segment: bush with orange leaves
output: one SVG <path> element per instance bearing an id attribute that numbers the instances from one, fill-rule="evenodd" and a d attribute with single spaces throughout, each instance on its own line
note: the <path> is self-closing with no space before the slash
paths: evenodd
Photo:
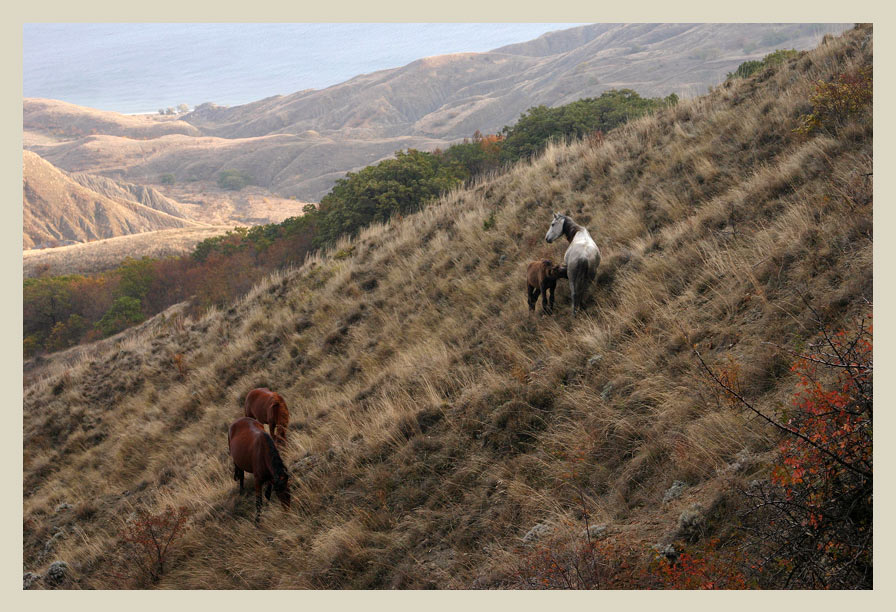
<path id="1" fill-rule="evenodd" d="M 756 483 L 747 493 L 752 505 L 749 524 L 762 545 L 759 563 L 768 583 L 778 587 L 815 588 L 872 588 L 873 418 L 873 374 L 872 329 L 869 314 L 851 332 L 841 331 L 831 335 L 823 328 L 810 353 L 799 356 L 791 369 L 798 375 L 797 390 L 784 424 L 792 433 L 780 444 L 781 464 L 775 467 L 768 483 Z"/>
<path id="2" fill-rule="evenodd" d="M 650 571 L 657 581 L 659 588 L 711 590 L 728 589 L 746 589 L 756 586 L 756 581 L 748 578 L 744 571 L 746 565 L 742 552 L 737 549 L 725 550 L 719 548 L 719 539 L 712 539 L 701 546 L 683 550 L 672 560 L 659 555 L 650 567 Z"/>
<path id="3" fill-rule="evenodd" d="M 589 540 L 570 547 L 556 542 L 542 545 L 523 556 L 516 577 L 515 587 L 534 589 L 695 589 L 706 590 L 750 588 L 756 584 L 755 580 L 749 580 L 743 571 L 745 564 L 741 552 L 722 550 L 717 539 L 684 549 L 678 553 L 667 555 L 642 545 L 635 545 L 621 535 L 603 540 Z"/>
<path id="4" fill-rule="evenodd" d="M 791 369 L 797 376 L 797 390 L 788 409 L 780 416 L 769 416 L 745 399 L 739 390 L 705 363 L 699 353 L 694 349 L 707 374 L 737 402 L 786 434 L 779 446 L 781 461 L 773 469 L 767 481 L 755 480 L 746 492 L 749 508 L 745 514 L 743 527 L 751 536 L 750 555 L 761 586 L 776 588 L 872 588 L 873 421 L 873 363 L 871 314 L 857 322 L 853 330 L 831 333 L 819 322 L 817 340 L 799 354 Z"/>
<path id="5" fill-rule="evenodd" d="M 155 584 L 165 572 L 165 565 L 173 545 L 179 537 L 183 535 L 190 512 L 186 507 L 175 508 L 168 506 L 161 512 L 153 514 L 141 508 L 135 511 L 135 516 L 127 523 L 120 536 L 124 558 L 132 567 L 130 577 L 141 583 L 148 581 Z"/>
<path id="6" fill-rule="evenodd" d="M 840 74 L 830 82 L 818 81 L 814 94 L 810 98 L 813 108 L 811 113 L 802 117 L 802 123 L 795 131 L 800 133 L 809 134 L 822 128 L 834 128 L 844 123 L 848 118 L 858 115 L 873 102 L 873 70 L 870 65 L 852 72 Z"/>
<path id="7" fill-rule="evenodd" d="M 603 541 L 588 540 L 584 540 L 571 546 L 567 543 L 553 542 L 541 545 L 522 556 L 516 573 L 514 587 L 526 589 L 617 589 L 652 588 L 656 584 L 648 569 L 649 558 L 641 551 L 616 539 Z"/>

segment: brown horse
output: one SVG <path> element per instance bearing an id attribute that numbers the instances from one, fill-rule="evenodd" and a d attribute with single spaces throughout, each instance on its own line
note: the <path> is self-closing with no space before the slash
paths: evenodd
<path id="1" fill-rule="evenodd" d="M 257 388 L 252 390 L 247 394 L 244 406 L 244 415 L 254 418 L 263 424 L 268 424 L 271 436 L 281 447 L 286 439 L 286 432 L 289 421 L 289 413 L 284 399 L 277 393 L 273 392 L 266 388 Z"/>
<path id="2" fill-rule="evenodd" d="M 540 293 L 542 297 L 542 306 L 545 314 L 552 314 L 554 302 L 554 295 L 557 279 L 566 277 L 566 266 L 555 266 L 550 260 L 546 260 L 531 262 L 527 268 L 527 294 L 529 310 L 533 313 Z M 550 304 L 548 307 L 548 290 L 550 290 Z"/>
<path id="3" fill-rule="evenodd" d="M 244 473 L 248 472 L 254 474 L 256 498 L 256 508 L 255 523 L 260 521 L 262 487 L 266 484 L 265 497 L 270 500 L 272 488 L 283 506 L 288 509 L 290 505 L 290 495 L 288 485 L 289 475 L 270 435 L 265 432 L 263 426 L 253 418 L 243 417 L 234 422 L 229 428 L 228 439 L 230 453 L 234 463 L 234 480 L 239 481 L 241 494 L 244 484 Z"/>

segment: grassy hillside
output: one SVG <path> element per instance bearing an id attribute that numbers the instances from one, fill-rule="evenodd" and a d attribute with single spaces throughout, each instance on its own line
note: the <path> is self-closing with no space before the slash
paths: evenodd
<path id="1" fill-rule="evenodd" d="M 714 367 L 724 366 L 746 400 L 770 414 L 788 403 L 797 381 L 787 349 L 799 351 L 818 329 L 815 318 L 835 329 L 872 310 L 872 127 L 869 109 L 809 134 L 797 133 L 819 82 L 872 64 L 872 28 L 859 27 L 817 49 L 615 130 L 602 141 L 550 147 L 530 163 L 450 194 L 420 213 L 372 227 L 295 269 L 265 278 L 240 302 L 193 320 L 173 311 L 115 341 L 28 364 L 24 400 L 24 568 L 42 575 L 56 559 L 68 562 L 75 589 L 141 585 L 119 537 L 137 510 L 187 506 L 192 515 L 172 550 L 158 588 L 453 588 L 530 586 L 531 571 L 543 558 L 569 559 L 586 524 L 626 559 L 658 545 L 704 545 L 718 537 L 724 550 L 735 551 L 741 488 L 766 480 L 780 434 L 709 385 L 691 347 Z M 249 388 L 268 385 L 285 396 L 293 417 L 284 459 L 294 478 L 291 511 L 267 503 L 256 529 L 252 496 L 238 497 L 225 437 Z M 529 317 L 523 292 L 526 262 L 546 256 L 559 261 L 566 246 L 543 241 L 553 210 L 565 211 L 590 230 L 604 253 L 586 316 L 570 318 L 568 289 L 560 283 L 554 317 Z M 610 556 L 601 571 L 624 573 Z"/>

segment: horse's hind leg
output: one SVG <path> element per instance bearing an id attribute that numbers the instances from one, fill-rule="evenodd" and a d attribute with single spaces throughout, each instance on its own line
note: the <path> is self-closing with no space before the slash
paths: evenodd
<path id="1" fill-rule="evenodd" d="M 245 471 L 235 465 L 234 466 L 234 480 L 239 482 L 240 488 L 240 493 L 242 493 L 244 488 L 244 477 Z"/>
<path id="2" fill-rule="evenodd" d="M 262 504 L 262 487 L 260 483 L 256 481 L 255 487 L 256 497 L 256 508 L 255 521 L 256 527 L 260 522 L 260 516 Z"/>
<path id="3" fill-rule="evenodd" d="M 272 483 L 268 483 L 268 484 L 265 489 L 264 493 L 267 500 L 271 500 L 272 490 Z"/>
<path id="4" fill-rule="evenodd" d="M 552 313 L 553 301 L 553 297 L 551 297 L 551 303 L 549 308 L 548 299 L 548 290 L 554 291 L 548 286 L 543 284 L 541 288 L 541 292 L 543 313 L 547 315 Z"/>

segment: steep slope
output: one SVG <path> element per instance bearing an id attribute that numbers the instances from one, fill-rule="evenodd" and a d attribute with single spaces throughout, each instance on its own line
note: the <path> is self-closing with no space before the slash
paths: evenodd
<path id="1" fill-rule="evenodd" d="M 177 212 L 173 204 L 159 195 L 134 187 L 136 195 L 126 197 L 124 192 L 131 193 L 130 189 L 105 181 L 82 178 L 78 182 L 31 151 L 23 151 L 23 248 L 63 242 L 80 242 L 165 228 L 197 227 L 203 225 L 170 213 L 168 209 Z M 99 193 L 81 183 L 97 183 L 105 193 Z M 158 210 L 145 204 L 156 204 L 167 210 Z"/>
<path id="2" fill-rule="evenodd" d="M 771 413 L 794 391 L 787 350 L 813 336 L 815 313 L 835 327 L 867 312 L 872 293 L 872 125 L 869 111 L 811 137 L 795 133 L 817 82 L 872 63 L 872 30 L 865 25 L 796 59 L 611 132 L 601 146 L 584 143 L 549 148 L 540 158 L 444 198 L 421 213 L 369 229 L 301 267 L 262 280 L 244 300 L 195 320 L 170 313 L 133 334 L 27 365 L 24 414 L 24 566 L 41 574 L 53 559 L 66 560 L 81 588 L 124 585 L 118 533 L 132 509 L 185 505 L 193 512 L 187 531 L 170 556 L 160 588 L 425 587 L 458 588 L 516 586 L 516 573 L 530 548 L 522 539 L 536 525 L 543 540 L 578 537 L 586 520 L 640 548 L 669 539 L 683 510 L 706 509 L 702 538 L 710 538 L 730 526 L 739 488 L 762 477 L 777 434 L 718 398 L 689 350 L 696 345 L 711 364 L 737 365 L 742 394 Z M 251 496 L 238 496 L 226 444 L 227 425 L 241 414 L 241 398 L 254 386 L 271 386 L 286 397 L 293 418 L 284 459 L 293 476 L 293 509 L 266 504 L 257 528 Z M 527 316 L 522 272 L 532 258 L 561 259 L 565 246 L 542 241 L 552 210 L 566 210 L 595 235 L 604 257 L 586 316 L 571 319 L 564 285 L 558 286 L 558 313 L 549 319 Z M 687 484 L 679 498 L 663 503 L 664 493 L 675 480 Z"/>
<path id="3" fill-rule="evenodd" d="M 403 67 L 362 75 L 324 90 L 306 90 L 234 107 L 204 104 L 175 121 L 156 117 L 124 117 L 63 104 L 49 112 L 50 100 L 25 100 L 26 146 L 64 170 L 89 172 L 154 185 L 162 174 L 172 173 L 179 183 L 192 180 L 213 183 L 220 171 L 233 168 L 249 173 L 261 187 L 305 201 L 318 201 L 342 175 L 411 147 L 430 151 L 472 134 L 495 132 L 515 122 L 523 111 L 538 104 L 561 105 L 614 88 L 632 88 L 647 97 L 677 93 L 688 96 L 701 94 L 748 58 L 757 58 L 777 48 L 811 49 L 826 32 L 842 32 L 846 24 L 597 24 L 548 34 L 536 40 L 483 53 L 462 53 L 421 59 Z"/>
<path id="4" fill-rule="evenodd" d="M 166 197 L 156 190 L 149 187 L 116 181 L 105 177 L 86 173 L 72 173 L 70 177 L 83 186 L 107 197 L 121 201 L 133 201 L 150 208 L 178 217 L 184 218 L 185 216 L 178 203 Z"/>

